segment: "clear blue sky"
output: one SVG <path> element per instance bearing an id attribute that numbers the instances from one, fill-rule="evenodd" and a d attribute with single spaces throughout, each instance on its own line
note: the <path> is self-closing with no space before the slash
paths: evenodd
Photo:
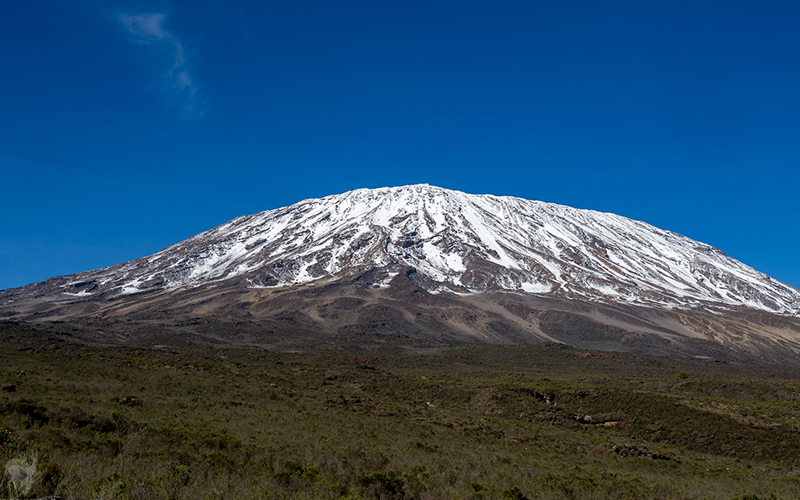
<path id="1" fill-rule="evenodd" d="M 800 2 L 718 0 L 329 1 L 67 1 L 5 2 L 0 24 L 0 289 L 142 257 L 238 216 L 356 188 L 426 183 L 469 192 L 516 196 L 617 213 L 712 244 L 745 263 L 800 288 L 799 235 L 800 196 Z"/>

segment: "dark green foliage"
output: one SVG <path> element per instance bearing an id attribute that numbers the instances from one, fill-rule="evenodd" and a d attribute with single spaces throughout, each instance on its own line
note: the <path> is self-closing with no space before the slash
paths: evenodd
<path id="1" fill-rule="evenodd" d="M 12 447 L 16 444 L 14 436 L 11 430 L 4 428 L 0 428 L 0 447 L 7 448 Z"/>
<path id="2" fill-rule="evenodd" d="M 360 473 L 357 480 L 360 485 L 368 487 L 373 486 L 376 491 L 376 496 L 380 498 L 387 495 L 393 498 L 404 498 L 405 494 L 404 490 L 405 480 L 402 474 L 399 474 L 392 470 L 382 472 L 366 473 Z"/>
<path id="3" fill-rule="evenodd" d="M 501 496 L 503 500 L 531 500 L 523 494 L 519 487 L 515 486 L 503 490 Z"/>
<path id="4" fill-rule="evenodd" d="M 39 405 L 34 402 L 23 399 L 13 401 L 9 401 L 4 405 L 3 412 L 6 414 L 10 414 L 17 415 L 24 418 L 26 422 L 26 426 L 30 427 L 35 424 L 39 424 L 48 422 L 47 409 L 43 406 Z"/>
<path id="5" fill-rule="evenodd" d="M 318 478 L 320 474 L 319 470 L 316 466 L 308 465 L 298 461 L 289 460 L 286 461 L 282 470 L 275 472 L 274 476 L 278 479 L 288 479 L 292 477 L 307 479 L 312 481 Z"/>
<path id="6" fill-rule="evenodd" d="M 50 461 L 40 465 L 39 470 L 40 476 L 42 493 L 46 495 L 51 495 L 55 493 L 62 479 L 62 472 L 58 464 L 52 461 Z"/>

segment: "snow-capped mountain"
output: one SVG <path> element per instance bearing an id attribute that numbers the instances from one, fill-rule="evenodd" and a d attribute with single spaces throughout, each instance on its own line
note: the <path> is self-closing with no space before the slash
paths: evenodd
<path id="1" fill-rule="evenodd" d="M 387 287 L 394 276 L 410 267 L 416 270 L 417 282 L 430 293 L 473 294 L 479 292 L 502 291 L 595 302 L 665 308 L 726 310 L 747 308 L 800 317 L 800 291 L 749 267 L 713 247 L 642 222 L 611 214 L 512 197 L 469 194 L 422 184 L 381 189 L 360 189 L 238 218 L 147 257 L 103 269 L 79 273 L 0 293 L 0 306 L 35 297 L 41 299 L 80 300 L 204 286 L 234 285 L 247 288 L 284 287 L 313 283 L 331 282 L 372 270 L 381 270 L 374 287 Z"/>

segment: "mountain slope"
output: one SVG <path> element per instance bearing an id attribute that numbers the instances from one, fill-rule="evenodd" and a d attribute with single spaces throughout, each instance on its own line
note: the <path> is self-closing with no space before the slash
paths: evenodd
<path id="1" fill-rule="evenodd" d="M 238 218 L 147 257 L 101 269 L 79 273 L 0 292 L 0 319 L 52 322 L 52 334 L 128 342 L 188 340 L 293 347 L 307 343 L 362 344 L 371 342 L 411 344 L 563 342 L 584 348 L 707 357 L 737 361 L 766 361 L 800 364 L 800 292 L 733 259 L 717 249 L 645 223 L 615 215 L 517 198 L 467 194 L 425 185 L 363 189 Z"/>
<path id="2" fill-rule="evenodd" d="M 616 215 L 517 198 L 467 194 L 426 185 L 415 185 L 395 188 L 362 189 L 318 199 L 305 200 L 291 206 L 239 218 L 177 244 L 151 256 L 96 271 L 91 271 L 53 280 L 46 287 L 35 285 L 2 293 L 3 302 L 43 296 L 66 299 L 111 296 L 202 285 L 232 280 L 244 287 L 283 287 L 312 282 L 331 281 L 376 268 L 386 270 L 384 285 L 403 268 L 415 267 L 429 292 L 479 292 L 503 290 L 572 299 L 662 307 L 750 308 L 794 316 L 800 314 L 800 292 L 731 258 L 719 250 L 677 234 Z"/>

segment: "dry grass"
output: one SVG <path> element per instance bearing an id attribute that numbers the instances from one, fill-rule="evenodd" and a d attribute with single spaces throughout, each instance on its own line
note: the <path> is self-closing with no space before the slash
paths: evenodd
<path id="1" fill-rule="evenodd" d="M 19 342 L 0 345 L 0 382 L 6 385 L 0 417 L 0 461 L 26 453 L 39 456 L 39 472 L 31 495 L 60 495 L 64 499 L 106 498 L 163 499 L 230 498 L 419 498 L 554 498 L 575 499 L 628 498 L 800 498 L 800 446 L 797 373 L 785 369 L 723 366 L 622 355 L 602 355 L 552 346 L 483 347 L 431 350 L 380 349 L 339 352 L 283 353 L 184 346 L 157 348 L 67 346 L 57 349 L 19 347 Z M 586 423 L 589 414 L 600 424 Z"/>

